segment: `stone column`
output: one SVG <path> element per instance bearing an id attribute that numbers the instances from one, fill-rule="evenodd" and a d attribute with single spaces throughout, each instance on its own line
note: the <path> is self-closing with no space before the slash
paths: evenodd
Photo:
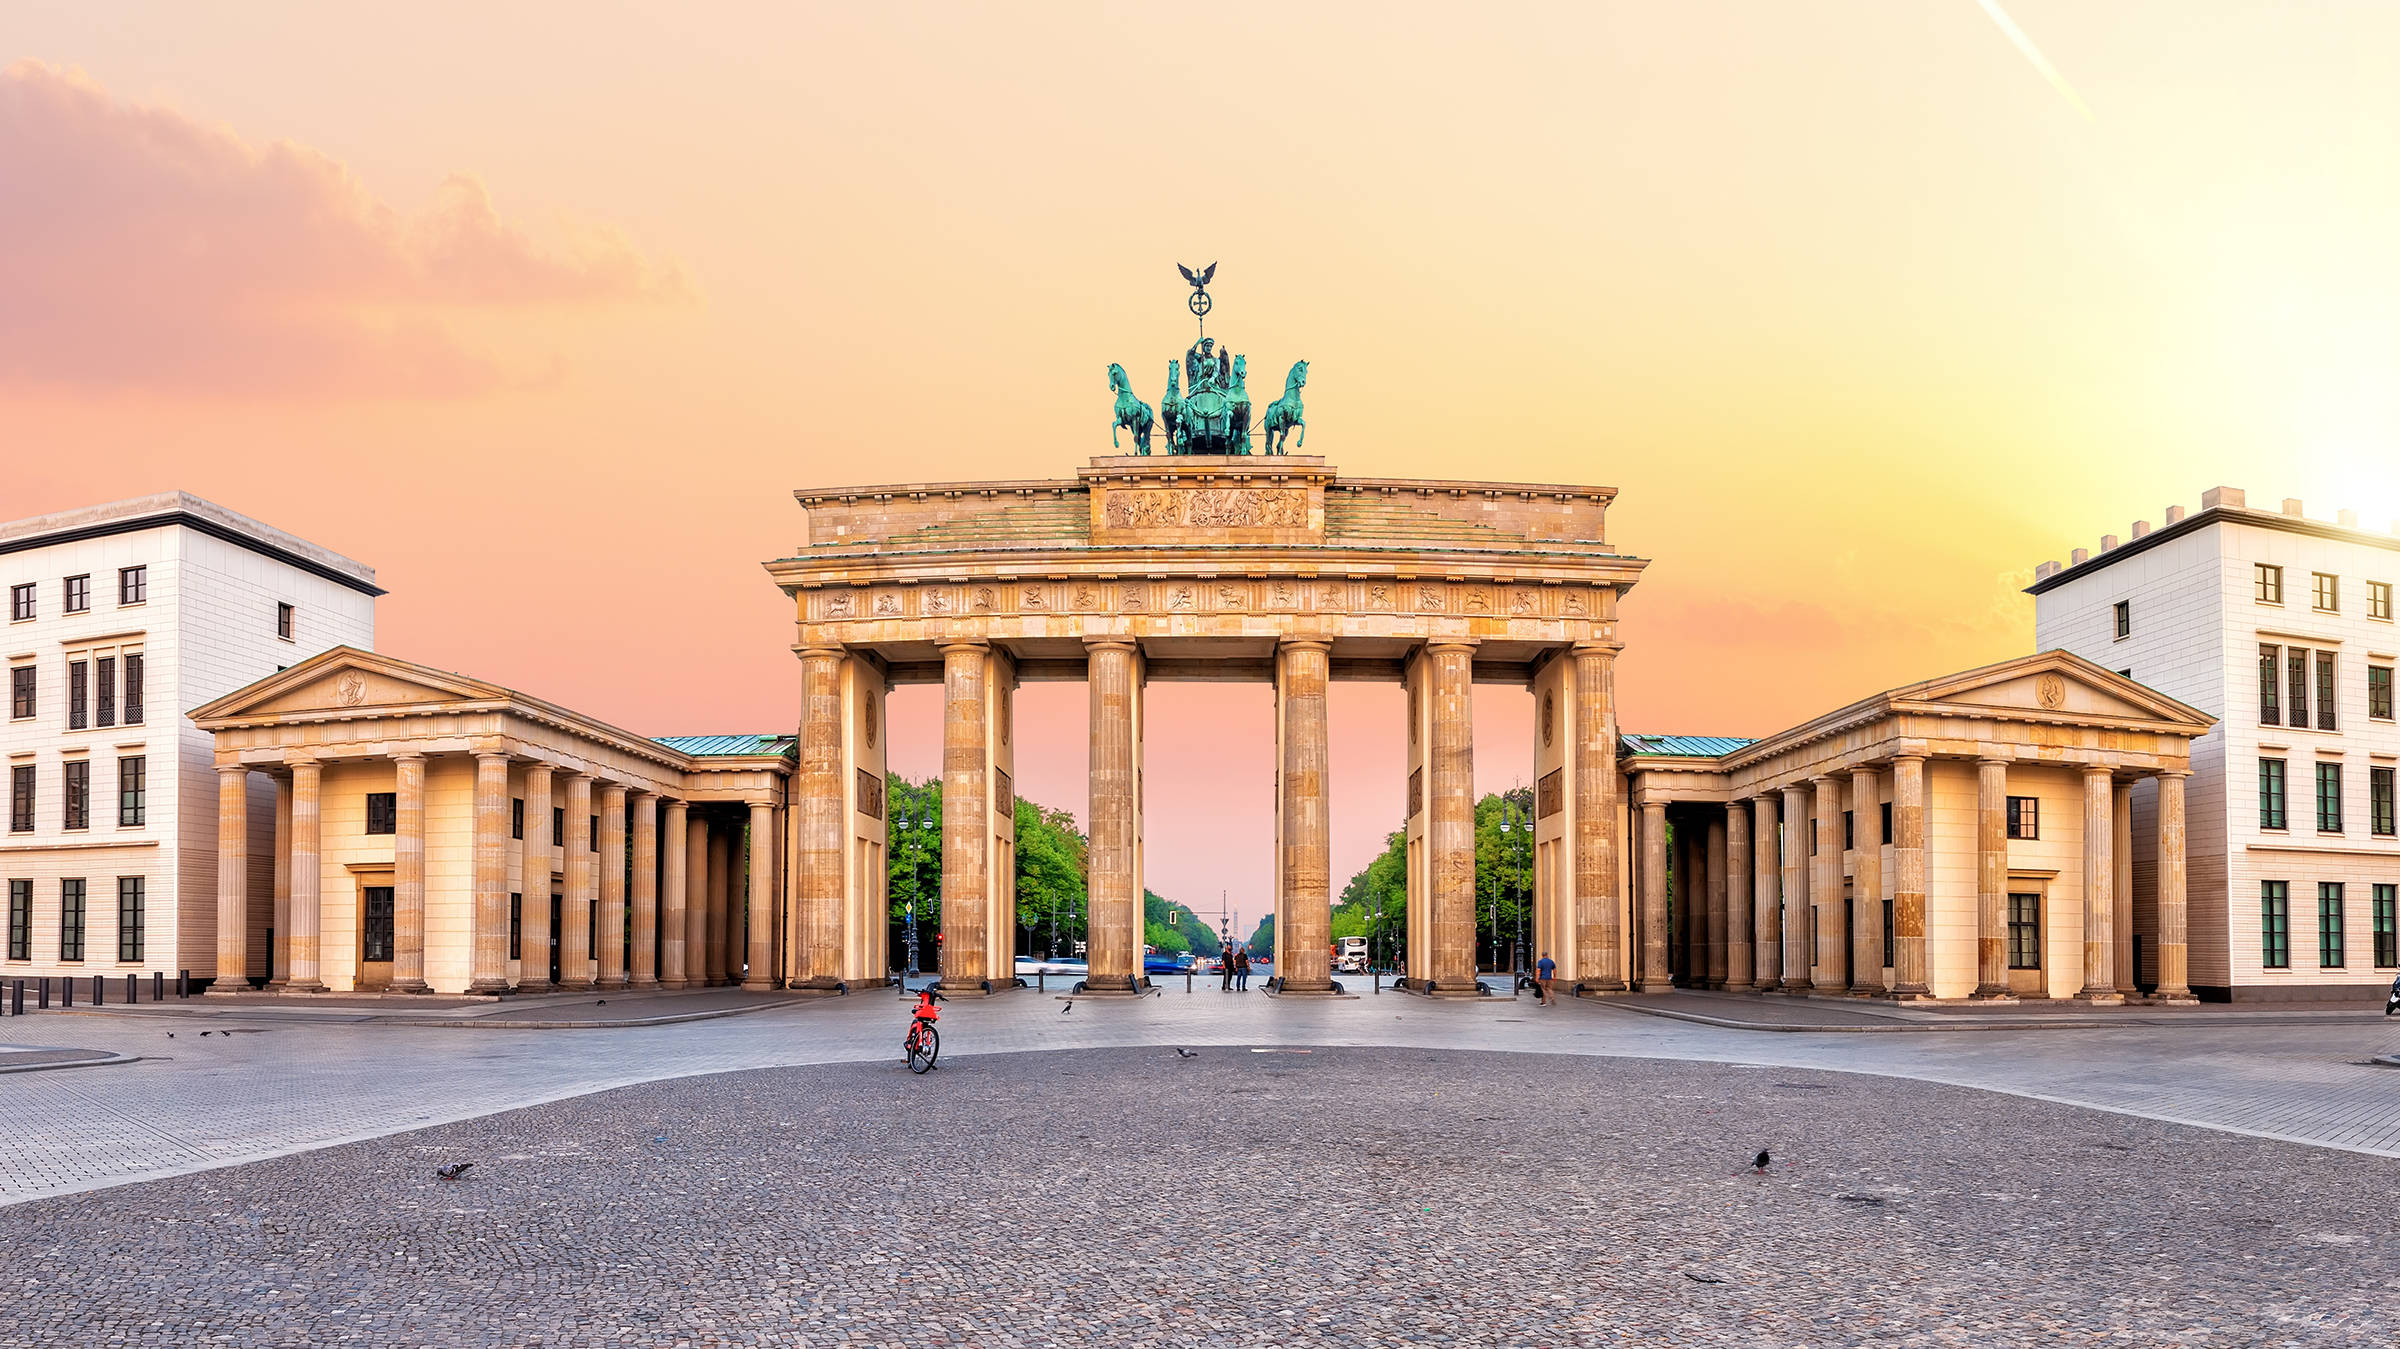
<path id="1" fill-rule="evenodd" d="M 848 830 L 843 755 L 845 734 L 842 677 L 845 654 L 840 647 L 808 647 L 800 653 L 802 711 L 798 734 L 798 764 L 791 791 L 797 827 L 798 970 L 802 987 L 830 992 L 841 985 Z M 750 980 L 771 976 L 765 968 L 753 968 Z"/>
<path id="2" fill-rule="evenodd" d="M 289 990 L 296 992 L 322 992 L 320 945 L 321 921 L 321 866 L 320 765 L 313 759 L 290 760 L 292 784 L 291 857 L 291 917 L 292 923 Z"/>
<path id="3" fill-rule="evenodd" d="M 1312 639 L 1284 639 L 1277 654 L 1282 666 L 1278 692 L 1281 752 L 1279 779 L 1280 896 L 1277 916 L 1287 966 L 1277 972 L 1277 990 L 1286 993 L 1331 992 L 1329 767 L 1328 696 L 1330 643 Z"/>
<path id="4" fill-rule="evenodd" d="M 752 802 L 749 808 L 749 868 L 745 910 L 747 915 L 747 968 L 742 986 L 749 991 L 768 991 L 778 986 L 773 964 L 774 898 L 774 807 L 767 803 Z M 834 953 L 838 962 L 838 945 Z"/>
<path id="5" fill-rule="evenodd" d="M 729 820 L 717 819 L 710 821 L 707 870 L 709 879 L 706 912 L 706 978 L 709 986 L 722 986 L 731 983 L 730 915 L 735 893 L 733 874 L 739 852 L 734 835 L 735 826 Z"/>
<path id="6" fill-rule="evenodd" d="M 1749 991 L 1755 984 L 1753 885 L 1751 846 L 1752 806 L 1738 799 L 1728 804 L 1724 823 L 1725 853 L 1723 868 L 1727 898 L 1725 932 L 1727 954 L 1725 988 L 1734 991 Z"/>
<path id="7" fill-rule="evenodd" d="M 394 960 L 390 991 L 402 993 L 430 993 L 425 977 L 425 918 L 424 755 L 405 751 L 392 755 L 395 771 Z"/>
<path id="8" fill-rule="evenodd" d="M 1695 844 L 1695 831 L 1689 827 L 1687 819 L 1677 817 L 1669 807 L 1669 929 L 1670 939 L 1669 972 L 1678 987 L 1698 986 L 1692 951 L 1702 939 L 1696 896 L 1703 887 L 1699 878 L 1698 850 Z"/>
<path id="9" fill-rule="evenodd" d="M 469 981 L 465 991 L 473 995 L 506 993 L 509 925 L 508 850 L 510 834 L 509 756 L 503 751 L 475 750 L 475 786 L 472 843 L 472 920 Z"/>
<path id="10" fill-rule="evenodd" d="M 1926 759 L 1915 755 L 1900 755 L 1892 760 L 1893 790 L 1893 825 L 1894 981 L 1890 995 L 1905 1001 L 1930 996 L 1927 939 L 1927 866 Z"/>
<path id="11" fill-rule="evenodd" d="M 2194 1001 L 2188 982 L 2188 919 L 2186 885 L 2186 847 L 2185 772 L 2170 770 L 2158 773 L 2157 857 L 2158 981 L 2154 996 L 2163 1002 Z"/>
<path id="12" fill-rule="evenodd" d="M 599 792 L 598 911 L 594 944 L 598 986 L 606 991 L 628 987 L 626 918 L 627 856 L 626 807 L 627 789 L 620 784 L 608 783 Z"/>
<path id="13" fill-rule="evenodd" d="M 696 851 L 689 845 L 692 834 L 685 801 L 667 801 L 661 826 L 663 861 L 659 974 L 661 986 L 672 990 L 687 987 L 690 981 L 687 962 L 692 948 L 688 939 L 690 879 L 694 862 L 705 867 L 705 848 Z"/>
<path id="14" fill-rule="evenodd" d="M 1613 716 L 1613 658 L 1622 645 L 1614 642 L 1582 642 L 1573 646 L 1574 722 L 1569 753 L 1573 756 L 1575 797 L 1572 869 L 1575 877 L 1577 964 L 1581 984 L 1593 991 L 1623 990 L 1624 949 L 1621 929 L 1622 863 L 1618 855 L 1616 738 Z"/>
<path id="15" fill-rule="evenodd" d="M 1136 779 L 1135 754 L 1136 646 L 1130 637 L 1086 638 L 1089 715 L 1087 793 L 1090 834 L 1088 852 L 1088 989 L 1099 991 L 1125 991 L 1134 988 L 1142 972 L 1143 900 L 1136 881 Z"/>
<path id="16" fill-rule="evenodd" d="M 1729 939 L 1730 917 L 1729 839 L 1726 820 L 1712 817 L 1707 821 L 1705 842 L 1706 852 L 1707 938 L 1706 967 L 1708 987 L 1724 988 L 1729 980 L 1731 943 Z"/>
<path id="17" fill-rule="evenodd" d="M 1978 760 L 1978 840 L 1977 985 L 1971 996 L 1979 999 L 2010 997 L 2006 944 L 2008 853 L 2006 830 L 2007 760 L 1987 758 Z"/>
<path id="18" fill-rule="evenodd" d="M 275 795 L 272 922 L 273 936 L 271 945 L 269 990 L 280 991 L 288 985 L 290 976 L 291 894 L 291 786 L 288 773 L 273 776 Z"/>
<path id="19" fill-rule="evenodd" d="M 2114 987 L 2119 994 L 2130 997 L 2137 993 L 2137 970 L 2134 956 L 2132 802 L 2131 783 L 2117 784 L 2112 795 L 2112 918 Z"/>
<path id="20" fill-rule="evenodd" d="M 218 764 L 218 864 L 216 918 L 216 970 L 210 993 L 229 994 L 249 991 L 247 952 L 248 858 L 247 765 Z"/>
<path id="21" fill-rule="evenodd" d="M 1640 887 L 1641 909 L 1641 965 L 1637 975 L 1636 990 L 1646 992 L 1667 991 L 1672 985 L 1669 937 L 1667 837 L 1666 807 L 1663 802 L 1649 801 L 1641 806 L 1641 838 Z"/>
<path id="22" fill-rule="evenodd" d="M 1752 798 L 1753 834 L 1753 936 L 1755 973 L 1753 983 L 1757 991 L 1774 991 L 1780 987 L 1781 959 L 1781 890 L 1782 862 L 1778 828 L 1779 798 L 1772 792 Z"/>
<path id="23" fill-rule="evenodd" d="M 1878 997 L 1884 993 L 1882 974 L 1885 962 L 1882 916 L 1883 886 L 1881 847 L 1880 770 L 1873 768 L 1854 768 L 1851 777 L 1851 807 L 1854 835 L 1851 920 L 1851 992 Z"/>
<path id="24" fill-rule="evenodd" d="M 1817 848 L 1811 886 L 1818 927 L 1818 948 L 1814 957 L 1823 972 L 1822 986 L 1832 991 L 1844 991 L 1848 985 L 1848 905 L 1844 895 L 1843 779 L 1835 774 L 1812 779 L 1816 809 Z"/>
<path id="25" fill-rule="evenodd" d="M 1438 992 L 1472 992 L 1477 982 L 1475 858 L 1471 687 L 1472 642 L 1436 641 L 1427 644 L 1426 655 L 1432 722 L 1427 765 L 1426 789 L 1429 820 L 1427 890 L 1432 903 L 1432 948 L 1428 972 Z"/>
<path id="26" fill-rule="evenodd" d="M 946 990 L 978 992 L 1000 976 L 990 967 L 988 871 L 991 848 L 987 677 L 988 643 L 978 639 L 943 644 L 945 674 L 943 848 L 941 883 L 941 986 Z"/>
<path id="27" fill-rule="evenodd" d="M 659 798 L 651 792 L 637 792 L 632 795 L 632 855 L 631 904 L 632 942 L 629 983 L 636 990 L 657 987 L 659 862 L 657 824 Z"/>
<path id="28" fill-rule="evenodd" d="M 525 837 L 520 842 L 520 967 L 517 990 L 520 994 L 545 993 L 553 989 L 550 973 L 552 874 L 551 862 L 554 770 L 547 765 L 529 764 L 524 775 Z"/>
<path id="29" fill-rule="evenodd" d="M 559 989 L 580 992 L 596 987 L 592 963 L 593 903 L 596 898 L 596 856 L 592 849 L 592 778 L 584 773 L 566 773 L 564 797 L 563 890 L 559 938 Z"/>
<path id="30" fill-rule="evenodd" d="M 2083 987 L 2075 996 L 2078 1000 L 2104 1004 L 2122 1003 L 2123 999 L 2114 986 L 2114 859 L 2113 782 L 2109 768 L 2087 767 L 2084 771 L 2084 845 L 2083 868 L 2084 952 Z"/>
<path id="31" fill-rule="evenodd" d="M 1783 922 L 1782 945 L 1783 971 L 1780 983 L 1783 992 L 1802 995 L 1812 989 L 1811 965 L 1813 954 L 1811 943 L 1809 867 L 1810 799 L 1808 788 L 1795 785 L 1783 788 L 1781 902 Z"/>
<path id="32" fill-rule="evenodd" d="M 708 983 L 708 926 L 711 895 L 721 879 L 711 875 L 712 832 L 703 807 L 694 807 L 689 811 L 684 843 L 686 854 L 686 908 L 684 932 L 685 987 L 705 987 Z"/>

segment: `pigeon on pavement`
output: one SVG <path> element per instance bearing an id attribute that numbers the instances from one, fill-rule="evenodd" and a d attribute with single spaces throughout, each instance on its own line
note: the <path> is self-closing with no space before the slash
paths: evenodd
<path id="1" fill-rule="evenodd" d="M 1073 1003 L 1070 998 L 1061 1009 L 1063 1015 L 1071 1012 Z"/>
<path id="2" fill-rule="evenodd" d="M 1182 1058 L 1190 1058 L 1199 1056 L 1195 1052 L 1179 1047 L 1174 1050 L 1178 1056 Z"/>
<path id="3" fill-rule="evenodd" d="M 445 1180 L 455 1180 L 461 1178 L 468 1170 L 474 1166 L 474 1162 L 457 1162 L 444 1165 L 436 1169 L 435 1174 Z"/>
<path id="4" fill-rule="evenodd" d="M 1771 1164 L 1771 1157 L 1769 1151 L 1765 1149 L 1760 1149 L 1753 1161 L 1754 1171 L 1761 1173 L 1765 1172 Z"/>

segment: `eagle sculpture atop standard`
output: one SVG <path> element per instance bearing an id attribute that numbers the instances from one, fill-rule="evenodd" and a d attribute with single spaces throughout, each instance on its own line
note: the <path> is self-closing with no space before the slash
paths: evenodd
<path id="1" fill-rule="evenodd" d="M 1180 361 L 1169 361 L 1167 386 L 1157 413 L 1166 434 L 1168 455 L 1251 455 L 1252 403 L 1246 384 L 1246 357 L 1221 348 L 1203 330 L 1213 302 L 1205 288 L 1218 266 L 1213 262 L 1198 271 L 1178 264 L 1178 269 L 1193 289 L 1187 305 L 1201 324 L 1202 332 Z M 1120 364 L 1108 367 L 1113 398 L 1112 443 L 1120 446 L 1118 431 L 1131 431 L 1137 454 L 1151 454 L 1151 408 L 1135 396 Z M 1282 396 L 1270 406 L 1265 424 L 1266 442 L 1259 452 L 1278 454 L 1296 429 L 1306 439 L 1300 392 L 1306 381 L 1307 361 L 1293 365 Z"/>

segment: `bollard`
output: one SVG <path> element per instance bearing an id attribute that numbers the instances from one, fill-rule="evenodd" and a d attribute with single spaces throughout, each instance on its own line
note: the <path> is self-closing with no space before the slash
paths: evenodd
<path id="1" fill-rule="evenodd" d="M 49 978 L 45 976 L 37 979 L 38 989 L 38 1010 L 47 1010 L 50 1005 L 50 993 Z"/>
<path id="2" fill-rule="evenodd" d="M 1046 969 L 1037 967 L 1037 992 L 1046 992 Z"/>
<path id="3" fill-rule="evenodd" d="M 125 975 L 126 1002 L 128 1006 L 138 1004 L 138 975 L 131 973 Z"/>
<path id="4" fill-rule="evenodd" d="M 73 1005 L 74 989 L 72 976 L 62 976 L 60 980 L 61 1009 L 71 1009 Z"/>
<path id="5" fill-rule="evenodd" d="M 151 996 L 154 1003 L 163 1001 L 164 994 L 163 971 L 153 971 Z"/>
<path id="6" fill-rule="evenodd" d="M 1193 972 L 1187 969 L 1186 975 L 1187 995 L 1193 991 Z"/>
<path id="7" fill-rule="evenodd" d="M 177 994 L 178 998 L 189 998 L 189 969 L 179 969 L 178 976 Z"/>
<path id="8" fill-rule="evenodd" d="M 92 975 L 92 1006 L 97 1007 L 105 1006 L 105 977 L 100 975 Z"/>
<path id="9" fill-rule="evenodd" d="M 24 979 L 14 980 L 12 1002 L 12 1015 L 20 1016 L 24 1014 Z"/>

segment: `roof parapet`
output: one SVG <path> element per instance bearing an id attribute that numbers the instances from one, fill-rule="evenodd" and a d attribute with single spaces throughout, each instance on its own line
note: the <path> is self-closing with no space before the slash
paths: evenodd
<path id="1" fill-rule="evenodd" d="M 2287 498 L 2282 501 L 2281 510 L 2284 515 L 2291 518 L 2304 518 L 2303 503 L 2301 498 Z"/>
<path id="2" fill-rule="evenodd" d="M 2210 510 L 2222 507 L 2241 508 L 2246 507 L 2246 492 L 2242 489 L 2224 486 L 2207 489 L 2202 495 L 2202 510 Z"/>

